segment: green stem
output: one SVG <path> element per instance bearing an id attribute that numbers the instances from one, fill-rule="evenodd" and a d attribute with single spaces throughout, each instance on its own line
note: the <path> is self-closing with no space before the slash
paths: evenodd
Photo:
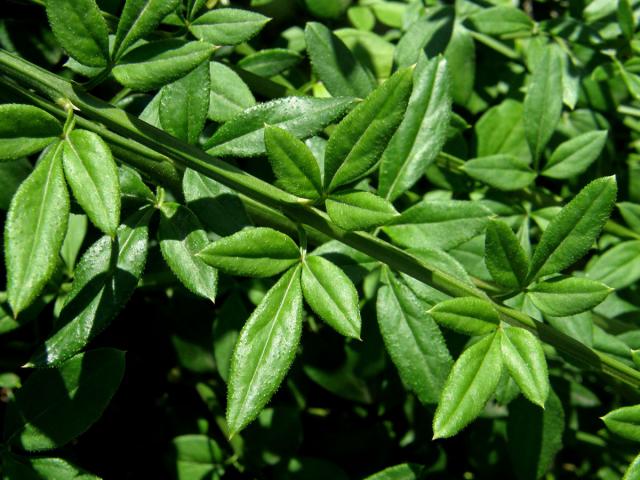
<path id="1" fill-rule="evenodd" d="M 146 153 L 159 164 L 173 161 L 173 173 L 185 168 L 192 168 L 249 198 L 255 202 L 280 212 L 294 222 L 301 223 L 327 236 L 340 241 L 387 265 L 392 269 L 407 274 L 452 296 L 471 296 L 491 300 L 484 292 L 418 259 L 404 251 L 367 233 L 344 231 L 333 224 L 325 213 L 300 201 L 300 199 L 209 155 L 195 147 L 179 140 L 125 112 L 87 94 L 75 85 L 0 49 L 0 72 L 50 97 L 59 105 L 71 104 L 86 116 L 107 127 L 93 126 L 94 131 L 99 130 L 105 134 L 106 140 L 121 144 L 121 148 L 135 150 L 142 156 Z M 521 312 L 495 303 L 505 322 L 531 331 L 558 350 L 595 369 L 636 387 L 640 387 L 640 372 L 633 369 L 601 352 L 596 351 L 545 324 L 536 321 Z M 78 125 L 89 129 L 91 123 L 78 117 Z M 163 175 L 158 169 L 151 169 L 155 175 Z"/>

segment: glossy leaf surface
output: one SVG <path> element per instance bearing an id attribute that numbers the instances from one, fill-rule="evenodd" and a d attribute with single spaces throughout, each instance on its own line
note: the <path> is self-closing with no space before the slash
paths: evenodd
<path id="1" fill-rule="evenodd" d="M 503 365 L 500 350 L 500 331 L 485 337 L 466 349 L 454 364 L 445 384 L 433 421 L 434 438 L 445 438 L 453 436 L 478 416 L 497 387 Z"/>
<path id="2" fill-rule="evenodd" d="M 536 306 L 546 314 L 558 317 L 569 316 L 590 310 L 602 302 L 614 290 L 607 286 L 597 281 L 584 278 L 569 277 L 564 279 L 542 282 L 528 289 L 528 295 Z"/>
<path id="3" fill-rule="evenodd" d="M 240 333 L 233 356 L 228 387 L 227 420 L 230 436 L 238 432 L 256 417 L 269 400 L 282 381 L 293 360 L 300 338 L 302 326 L 302 293 L 300 283 L 300 267 L 295 267 L 284 274 L 265 296 L 247 321 Z"/>
<path id="4" fill-rule="evenodd" d="M 360 338 L 361 321 L 358 300 L 358 294 L 352 282 L 341 269 L 321 256 L 312 255 L 306 257 L 303 263 L 302 276 L 302 288 L 305 300 L 316 314 L 338 332 L 348 337 Z"/>
<path id="5" fill-rule="evenodd" d="M 310 60 L 315 72 L 326 89 L 334 96 L 350 96 L 364 99 L 376 86 L 374 77 L 354 56 L 341 39 L 334 34 L 324 25 L 316 22 L 308 22 L 305 28 L 305 39 Z"/>
<path id="6" fill-rule="evenodd" d="M 86 213 L 94 225 L 107 235 L 114 236 L 120 222 L 120 190 L 118 170 L 110 150 L 106 143 L 97 134 L 84 130 L 74 130 L 66 138 L 62 157 L 63 161 L 65 176 L 75 198 Z"/>
<path id="7" fill-rule="evenodd" d="M 540 341 L 530 332 L 521 328 L 505 328 L 501 337 L 501 349 L 503 362 L 510 374 L 526 397 L 532 402 L 544 408 L 550 390 L 546 360 Z"/>
<path id="8" fill-rule="evenodd" d="M 488 301 L 470 297 L 462 297 L 444 301 L 431 308 L 428 313 L 441 325 L 467 335 L 482 335 L 495 331 L 499 324 L 500 319 L 497 312 L 492 305 Z"/>
<path id="9" fill-rule="evenodd" d="M 13 311 L 16 315 L 31 304 L 40 293 L 53 273 L 66 232 L 69 209 L 69 197 L 65 183 L 62 165 L 62 143 L 58 142 L 50 147 L 44 154 L 37 167 L 21 185 L 12 200 L 7 216 L 5 227 L 5 253 L 7 272 L 7 285 L 8 297 Z"/>
<path id="10" fill-rule="evenodd" d="M 399 71 L 374 91 L 347 116 L 336 128 L 330 137 L 327 145 L 324 163 L 324 185 L 329 190 L 353 181 L 368 171 L 379 159 L 400 122 L 411 92 L 412 78 L 412 69 L 404 69 Z"/>
<path id="11" fill-rule="evenodd" d="M 391 203 L 376 195 L 368 192 L 360 191 L 350 191 L 352 192 L 336 193 L 331 195 L 326 201 L 326 209 L 329 216 L 336 225 L 346 230 L 365 230 L 377 226 L 384 225 L 399 215 Z"/>
<path id="12" fill-rule="evenodd" d="M 67 52 L 83 64 L 94 67 L 106 67 L 109 61 L 109 45 L 107 25 L 95 1 L 91 0 L 47 0 L 46 9 L 49 22 L 56 38 Z"/>
<path id="13" fill-rule="evenodd" d="M 208 59 L 215 49 L 206 43 L 194 41 L 185 43 L 184 41 L 171 39 L 146 43 L 129 51 L 113 70 L 113 75 L 122 85 L 135 90 L 148 91 L 172 82 L 186 75 Z"/>
<path id="14" fill-rule="evenodd" d="M 257 277 L 266 277 L 275 275 L 285 270 L 300 260 L 300 252 L 294 241 L 288 236 L 273 229 L 264 227 L 256 227 L 242 230 L 230 236 L 222 238 L 206 246 L 198 255 L 206 263 L 228 274 Z"/>
<path id="15" fill-rule="evenodd" d="M 177 277 L 190 291 L 204 298 L 214 301 L 216 296 L 217 286 L 217 271 L 208 265 L 200 258 L 195 255 L 208 244 L 208 238 L 200 223 L 193 213 L 187 208 L 177 204 L 167 203 L 162 205 L 160 209 L 161 213 L 159 228 L 159 236 L 160 246 L 164 259 Z"/>
<path id="16" fill-rule="evenodd" d="M 425 305 L 413 291 L 393 275 L 389 273 L 387 284 L 381 287 L 378 292 L 376 307 L 378 324 L 387 350 L 402 379 L 417 396 L 423 404 L 431 404 L 437 402 L 450 369 L 453 363 L 439 328 L 430 316 L 424 314 Z"/>
<path id="17" fill-rule="evenodd" d="M 528 260 L 516 236 L 508 225 L 502 221 L 492 220 L 487 227 L 485 241 L 485 263 L 494 280 L 499 284 L 505 287 L 515 289 L 524 286 L 525 281 L 528 269 Z"/>
<path id="18" fill-rule="evenodd" d="M 71 290 L 67 296 L 55 331 L 32 356 L 31 363 L 38 366 L 49 365 L 57 365 L 82 350 L 88 342 L 105 329 L 128 300 L 137 285 L 144 268 L 147 256 L 148 226 L 153 210 L 146 208 L 129 217 L 119 228 L 115 240 L 108 236 L 104 236 L 98 240 L 85 252 L 77 265 Z"/>
<path id="19" fill-rule="evenodd" d="M 36 153 L 55 141 L 62 132 L 62 128 L 60 124 L 54 117 L 40 109 L 30 105 L 14 104 L 2 104 L 0 108 L 0 162 L 4 160 L 13 160 Z"/>
<path id="20" fill-rule="evenodd" d="M 571 265 L 585 254 L 598 236 L 610 213 L 615 202 L 617 187 L 614 177 L 604 177 L 593 181 L 588 185 L 554 217 L 543 234 L 533 256 L 528 278 L 532 279 L 544 275 L 558 272 Z"/>
<path id="21" fill-rule="evenodd" d="M 380 161 L 379 194 L 392 201 L 413 185 L 436 158 L 446 139 L 447 127 L 451 113 L 451 99 L 449 91 L 449 78 L 446 61 L 441 58 L 427 60 L 427 56 L 421 55 L 413 75 L 413 87 L 404 118 L 385 150 Z"/>
<path id="22" fill-rule="evenodd" d="M 265 126 L 265 140 L 264 138 L 267 153 L 279 186 L 285 190 L 298 196 L 311 199 L 318 198 L 322 192 L 322 183 L 320 170 L 317 161 L 307 146 L 287 131 L 277 127 Z"/>
<path id="23" fill-rule="evenodd" d="M 254 156 L 265 152 L 264 137 L 264 125 L 266 124 L 284 129 L 297 138 L 306 138 L 317 132 L 325 126 L 343 115 L 353 105 L 353 99 L 346 97 L 330 99 L 319 99 L 308 97 L 288 97 L 260 104 L 244 111 L 219 128 L 205 145 L 209 154 L 216 155 Z"/>
<path id="24" fill-rule="evenodd" d="M 191 32 L 198 38 L 215 45 L 234 45 L 248 40 L 259 32 L 270 19 L 258 13 L 244 10 L 228 8 L 219 8 L 208 12 L 197 18 L 191 23 L 190 28 Z"/>
<path id="25" fill-rule="evenodd" d="M 177 8 L 180 0 L 126 0 L 117 28 L 113 48 L 114 58 L 118 58 L 131 46 L 140 39 L 153 32 L 160 23 L 166 16 Z"/>

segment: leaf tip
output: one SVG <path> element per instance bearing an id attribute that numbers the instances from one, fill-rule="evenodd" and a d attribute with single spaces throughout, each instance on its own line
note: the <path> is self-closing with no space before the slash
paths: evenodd
<path id="1" fill-rule="evenodd" d="M 29 361 L 27 362 L 20 367 L 22 368 L 34 368 L 36 366 L 33 362 Z"/>

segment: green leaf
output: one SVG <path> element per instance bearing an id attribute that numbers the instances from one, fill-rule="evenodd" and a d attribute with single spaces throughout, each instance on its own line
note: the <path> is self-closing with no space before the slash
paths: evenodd
<path id="1" fill-rule="evenodd" d="M 121 194 L 124 201 L 128 200 L 132 200 L 139 204 L 139 203 L 146 204 L 144 203 L 155 204 L 155 196 L 142 179 L 139 173 L 131 168 L 124 165 L 119 166 L 119 179 Z"/>
<path id="2" fill-rule="evenodd" d="M 9 301 L 15 316 L 30 305 L 41 292 L 54 271 L 66 232 L 69 209 L 69 198 L 64 179 L 62 164 L 62 142 L 57 142 L 46 151 L 35 169 L 21 185 L 11 201 L 5 224 L 5 257 L 7 272 L 7 288 Z"/>
<path id="3" fill-rule="evenodd" d="M 5 163 L 0 162 L 0 210 L 6 210 L 9 208 L 12 197 L 18 189 L 20 185 L 29 175 L 32 171 L 32 166 L 25 158 L 11 162 Z"/>
<path id="4" fill-rule="evenodd" d="M 233 293 L 226 299 L 214 321 L 212 334 L 213 338 L 213 351 L 218 372 L 224 381 L 228 382 L 231 359 L 236 342 L 240 331 L 246 320 L 248 313 L 240 296 L 238 293 Z"/>
<path id="5" fill-rule="evenodd" d="M 226 236 L 234 233 L 252 224 L 239 197 L 236 193 L 219 183 L 191 169 L 187 169 L 183 177 L 183 188 L 185 199 L 190 210 L 195 213 L 198 218 L 208 231 L 213 232 L 219 236 Z"/>
<path id="6" fill-rule="evenodd" d="M 556 279 L 539 283 L 528 289 L 528 295 L 534 304 L 544 313 L 555 317 L 569 316 L 590 310 L 602 302 L 611 293 L 613 289 L 597 281 L 584 278 L 570 277 L 562 279 Z"/>
<path id="7" fill-rule="evenodd" d="M 240 77 L 234 71 L 224 64 L 216 62 L 210 62 L 209 66 L 210 70 L 210 98 L 209 103 L 208 118 L 214 121 L 221 122 L 226 122 L 242 111 L 255 105 L 255 99 L 249 88 Z"/>
<path id="8" fill-rule="evenodd" d="M 0 163 L 4 160 L 13 160 L 36 153 L 55 141 L 62 132 L 62 128 L 57 119 L 48 113 L 34 106 L 17 104 L 1 104 L 0 109 Z"/>
<path id="9" fill-rule="evenodd" d="M 67 296 L 55 331 L 33 355 L 30 362 L 36 366 L 57 365 L 80 351 L 97 335 L 106 328 L 131 296 L 142 274 L 147 255 L 148 226 L 153 209 L 147 207 L 137 212 L 127 219 L 119 228 L 115 240 L 106 235 L 96 241 L 84 254 L 77 265 L 71 290 Z"/>
<path id="10" fill-rule="evenodd" d="M 277 48 L 262 50 L 247 56 L 240 60 L 237 65 L 244 70 L 259 76 L 267 78 L 275 76 L 296 65 L 302 60 L 302 56 L 295 52 L 290 50 Z"/>
<path id="11" fill-rule="evenodd" d="M 255 227 L 242 230 L 230 236 L 222 238 L 206 246 L 198 255 L 206 263 L 227 273 L 240 276 L 267 277 L 275 275 L 285 270 L 294 264 L 300 261 L 300 252 L 295 242 L 288 236 L 271 228 L 261 227 Z"/>
<path id="12" fill-rule="evenodd" d="M 634 34 L 636 21 L 635 21 L 633 8 L 630 0 L 618 0 L 617 5 L 617 15 L 618 23 L 623 35 L 626 40 L 631 40 Z"/>
<path id="13" fill-rule="evenodd" d="M 615 202 L 617 188 L 614 176 L 596 179 L 583 188 L 553 219 L 543 234 L 533 256 L 528 277 L 529 281 L 541 276 L 558 272 L 571 265 L 585 254 L 593 244 L 607 220 Z"/>
<path id="14" fill-rule="evenodd" d="M 87 231 L 87 216 L 80 214 L 70 214 L 68 219 L 67 230 L 63 244 L 61 248 L 60 255 L 65 263 L 69 274 L 71 275 L 75 266 L 77 257 L 84 241 Z"/>
<path id="15" fill-rule="evenodd" d="M 125 364 L 124 352 L 115 349 L 101 348 L 77 355 L 56 368 L 40 370 L 31 374 L 21 389 L 15 392 L 15 401 L 9 404 L 5 426 L 5 437 L 8 442 L 28 451 L 40 451 L 61 447 L 88 429 L 101 415 L 117 389 L 123 376 Z"/>
<path id="16" fill-rule="evenodd" d="M 637 260 L 640 255 L 640 240 L 631 240 L 619 244 L 607 251 L 593 262 L 589 264 L 587 271 L 587 277 L 596 280 L 616 289 L 621 289 L 634 284 L 640 277 L 640 265 Z"/>
<path id="17" fill-rule="evenodd" d="M 421 49 L 425 52 L 428 58 L 432 58 L 444 52 L 449 42 L 453 31 L 455 15 L 455 9 L 451 6 L 448 5 L 444 6 L 437 6 L 430 9 L 428 14 L 423 15 L 410 26 L 398 42 L 395 51 L 395 62 L 400 68 L 407 67 L 417 62 Z"/>
<path id="18" fill-rule="evenodd" d="M 160 207 L 161 215 L 158 233 L 160 246 L 164 259 L 177 277 L 192 293 L 215 302 L 217 287 L 217 271 L 195 255 L 208 244 L 208 238 L 200 223 L 193 213 L 186 207 L 173 203 L 165 203 Z"/>
<path id="19" fill-rule="evenodd" d="M 7 478 L 12 478 L 24 480 L 40 480 L 45 479 L 68 480 L 101 480 L 96 476 L 88 473 L 74 465 L 60 458 L 24 457 L 10 454 L 2 455 L 2 464 Z"/>
<path id="20" fill-rule="evenodd" d="M 636 479 L 640 477 L 640 455 L 638 455 L 629 466 L 625 472 L 622 480 L 632 480 Z"/>
<path id="21" fill-rule="evenodd" d="M 512 99 L 507 99 L 498 105 L 487 110 L 474 126 L 475 133 L 477 138 L 477 156 L 482 157 L 500 154 L 508 154 L 523 159 L 530 159 L 530 154 L 525 137 L 525 133 L 523 121 L 523 108 L 522 104 Z"/>
<path id="22" fill-rule="evenodd" d="M 536 480 L 542 478 L 551 466 L 555 456 L 562 446 L 562 439 L 564 428 L 564 414 L 562 403 L 556 394 L 551 390 L 543 409 L 521 398 L 517 399 L 510 403 L 507 427 L 508 448 L 517 478 L 521 480 Z"/>
<path id="23" fill-rule="evenodd" d="M 405 463 L 390 467 L 367 477 L 363 480 L 419 480 L 423 478 L 425 467 L 421 465 Z"/>
<path id="24" fill-rule="evenodd" d="M 322 192 L 322 184 L 321 175 L 318 164 L 312 153 L 304 143 L 285 130 L 267 125 L 264 130 L 265 136 L 264 140 L 268 157 L 277 180 L 276 184 L 281 188 L 300 197 L 314 199 L 319 198 Z"/>
<path id="25" fill-rule="evenodd" d="M 278 388 L 294 358 L 301 334 L 302 326 L 302 293 L 300 283 L 300 266 L 296 266 L 283 275 L 280 279 L 267 293 L 252 314 L 241 331 L 233 355 L 228 389 L 227 418 L 228 429 L 230 438 L 256 418 Z"/>
<path id="26" fill-rule="evenodd" d="M 552 178 L 561 179 L 568 179 L 583 173 L 599 156 L 606 143 L 607 135 L 607 131 L 594 131 L 585 133 L 560 144 L 552 154 L 543 171 L 542 175 Z"/>
<path id="27" fill-rule="evenodd" d="M 385 232 L 389 235 L 393 242 L 405 247 L 411 248 L 418 245 L 422 248 L 438 248 L 446 250 L 457 246 L 469 240 L 484 231 L 492 211 L 477 202 L 454 200 L 424 200 L 411 207 L 404 212 L 388 226 L 384 227 Z"/>
<path id="28" fill-rule="evenodd" d="M 120 222 L 120 190 L 118 170 L 108 145 L 95 133 L 84 130 L 73 130 L 66 138 L 62 156 L 65 176 L 77 201 L 95 226 L 107 235 L 114 236 Z"/>
<path id="29" fill-rule="evenodd" d="M 377 226 L 384 225 L 398 215 L 398 213 L 390 202 L 372 193 L 361 191 L 351 191 L 332 194 L 326 201 L 326 209 L 328 214 L 331 219 L 337 226 L 346 230 L 365 230 Z"/>
<path id="30" fill-rule="evenodd" d="M 617 206 L 624 220 L 630 228 L 634 230 L 635 232 L 640 233 L 640 205 L 636 203 L 630 202 L 619 202 Z"/>
<path id="31" fill-rule="evenodd" d="M 374 77 L 353 55 L 344 43 L 324 25 L 314 22 L 308 22 L 305 28 L 305 38 L 307 49 L 313 70 L 330 94 L 334 96 L 350 96 L 360 98 L 365 98 L 377 86 Z"/>
<path id="32" fill-rule="evenodd" d="M 324 185 L 329 190 L 353 181 L 360 177 L 376 164 L 401 121 L 410 95 L 412 82 L 412 68 L 407 68 L 397 72 L 373 92 L 340 122 L 330 137 L 327 145 L 324 163 Z"/>
<path id="33" fill-rule="evenodd" d="M 220 127 L 212 137 L 204 145 L 210 155 L 256 156 L 265 152 L 264 135 L 264 125 L 266 124 L 284 129 L 297 138 L 305 138 L 313 135 L 324 127 L 342 116 L 353 104 L 353 99 L 344 97 L 337 98 L 285 97 L 257 105 L 242 112 Z"/>
<path id="34" fill-rule="evenodd" d="M 436 158 L 446 139 L 451 112 L 451 98 L 449 92 L 449 80 L 446 61 L 441 58 L 429 59 L 421 54 L 413 76 L 413 88 L 404 118 L 390 141 L 381 158 L 379 180 L 379 194 L 392 201 L 414 185 Z"/>
<path id="35" fill-rule="evenodd" d="M 217 478 L 216 471 L 217 473 L 216 465 L 221 465 L 224 460 L 223 452 L 217 443 L 212 439 L 204 435 L 189 434 L 177 437 L 172 440 L 172 444 L 173 456 L 175 460 L 175 467 L 178 480 L 201 479 L 213 479 Z"/>
<path id="36" fill-rule="evenodd" d="M 203 129 L 209 109 L 210 72 L 207 63 L 202 64 L 182 78 L 162 88 L 159 107 L 159 118 L 163 129 L 172 135 L 191 144 L 196 144 Z"/>
<path id="37" fill-rule="evenodd" d="M 424 314 L 424 304 L 411 289 L 392 274 L 387 274 L 387 283 L 378 290 L 376 308 L 378 324 L 387 350 L 403 381 L 417 396 L 423 404 L 432 404 L 437 402 L 452 364 L 452 360 L 439 328 L 430 316 Z"/>
<path id="38" fill-rule="evenodd" d="M 450 73 L 450 89 L 453 102 L 459 105 L 466 106 L 473 91 L 476 73 L 476 58 L 475 43 L 470 31 L 459 23 L 456 23 L 444 54 Z"/>
<path id="39" fill-rule="evenodd" d="M 357 292 L 354 285 L 342 270 L 331 262 L 320 256 L 311 255 L 306 257 L 303 263 L 302 278 L 302 287 L 305 299 L 313 311 L 339 333 L 347 337 L 360 338 L 361 319 Z"/>
<path id="40" fill-rule="evenodd" d="M 471 297 L 462 297 L 443 301 L 431 308 L 428 312 L 435 320 L 439 324 L 455 331 L 468 335 L 483 335 L 495 331 L 500 323 L 500 319 L 498 313 L 489 301 Z"/>
<path id="41" fill-rule="evenodd" d="M 550 389 L 546 360 L 540 341 L 530 332 L 521 328 L 504 328 L 501 338 L 501 351 L 504 364 L 522 392 L 530 401 L 544 408 Z"/>
<path id="42" fill-rule="evenodd" d="M 216 45 L 235 45 L 247 41 L 259 32 L 266 24 L 270 19 L 260 14 L 244 10 L 228 8 L 220 8 L 207 12 L 194 20 L 189 27 L 191 31 L 197 38 Z"/>
<path id="43" fill-rule="evenodd" d="M 155 30 L 163 19 L 177 8 L 179 4 L 179 0 L 126 0 L 123 10 L 118 23 L 113 48 L 113 58 L 118 59 L 131 46 L 136 42 Z"/>
<path id="44" fill-rule="evenodd" d="M 498 220 L 493 220 L 488 223 L 485 240 L 485 263 L 493 279 L 500 285 L 512 289 L 517 289 L 525 285 L 525 281 L 528 269 L 528 259 L 516 236 L 507 224 Z"/>
<path id="45" fill-rule="evenodd" d="M 468 17 L 467 21 L 473 29 L 485 34 L 497 36 L 516 33 L 533 32 L 534 23 L 530 17 L 523 11 L 517 8 L 509 6 L 497 6 L 484 9 Z"/>
<path id="46" fill-rule="evenodd" d="M 214 51 L 214 47 L 205 43 L 196 41 L 188 42 L 174 39 L 146 43 L 128 52 L 113 69 L 113 75 L 123 86 L 136 90 L 146 91 L 155 89 L 172 82 L 186 75 L 208 59 Z"/>
<path id="47" fill-rule="evenodd" d="M 554 48 L 548 46 L 544 48 L 542 56 L 537 63 L 533 71 L 524 102 L 524 122 L 526 138 L 533 158 L 536 165 L 553 133 L 560 118 L 563 103 L 562 64 Z"/>
<path id="48" fill-rule="evenodd" d="M 476 158 L 466 162 L 462 168 L 468 175 L 492 187 L 505 191 L 510 191 L 522 189 L 532 183 L 536 177 L 536 173 L 529 166 L 527 161 L 511 155 L 503 154 L 499 154 L 489 156 Z"/>
<path id="49" fill-rule="evenodd" d="M 94 0 L 47 0 L 45 4 L 49 23 L 58 42 L 69 54 L 83 64 L 94 67 L 106 67 L 109 62 L 109 50 L 108 29 L 102 14 Z"/>
<path id="50" fill-rule="evenodd" d="M 454 364 L 443 389 L 433 421 L 434 439 L 452 437 L 478 416 L 497 387 L 503 366 L 500 349 L 500 330 L 495 333 L 486 336 L 465 350 Z"/>

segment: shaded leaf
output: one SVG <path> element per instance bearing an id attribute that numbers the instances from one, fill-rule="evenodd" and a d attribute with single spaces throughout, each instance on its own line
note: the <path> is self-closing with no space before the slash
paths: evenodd
<path id="1" fill-rule="evenodd" d="M 38 451 L 61 447 L 88 429 L 101 415 L 117 389 L 123 376 L 125 367 L 124 352 L 115 349 L 101 348 L 77 355 L 56 368 L 36 371 L 27 380 L 21 389 L 17 390 L 15 402 L 10 403 L 5 426 L 5 439 L 12 444 L 29 451 Z"/>
<path id="2" fill-rule="evenodd" d="M 305 28 L 305 38 L 307 50 L 314 71 L 327 90 L 334 96 L 348 96 L 364 98 L 377 86 L 373 76 L 353 55 L 344 43 L 324 25 L 314 22 L 308 22 Z"/>
<path id="3" fill-rule="evenodd" d="M 470 176 L 492 187 L 505 191 L 510 191 L 522 189 L 532 183 L 536 177 L 536 173 L 530 168 L 527 161 L 511 155 L 500 154 L 490 156 L 477 158 L 467 161 L 462 168 Z"/>
<path id="4" fill-rule="evenodd" d="M 499 284 L 507 288 L 516 289 L 523 286 L 525 281 L 528 269 L 528 259 L 516 236 L 507 224 L 498 220 L 493 220 L 488 223 L 485 240 L 485 263 L 493 279 Z"/>
<path id="5" fill-rule="evenodd" d="M 73 283 L 60 315 L 57 329 L 32 356 L 31 363 L 38 366 L 59 364 L 84 348 L 87 343 L 107 327 L 131 296 L 143 271 L 147 254 L 148 226 L 153 209 L 145 208 L 132 215 L 119 227 L 115 240 L 106 235 L 96 241 L 82 256 L 75 270 Z"/>

